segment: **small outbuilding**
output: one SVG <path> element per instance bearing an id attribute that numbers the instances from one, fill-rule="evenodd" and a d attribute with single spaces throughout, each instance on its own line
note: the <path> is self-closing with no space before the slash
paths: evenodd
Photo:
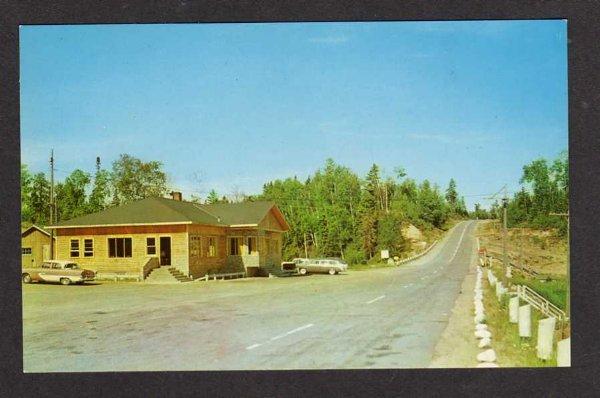
<path id="1" fill-rule="evenodd" d="M 27 228 L 22 228 L 21 235 L 22 267 L 41 267 L 42 262 L 50 259 L 51 247 L 51 234 L 46 230 L 36 225 L 32 225 Z"/>

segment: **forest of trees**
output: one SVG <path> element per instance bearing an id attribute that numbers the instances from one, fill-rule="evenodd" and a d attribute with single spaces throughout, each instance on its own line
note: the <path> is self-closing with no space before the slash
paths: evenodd
<path id="1" fill-rule="evenodd" d="M 527 227 L 543 229 L 550 228 L 556 228 L 561 235 L 566 234 L 567 222 L 565 217 L 549 215 L 552 213 L 567 213 L 569 206 L 569 168 L 567 151 L 563 151 L 556 159 L 550 161 L 542 158 L 533 161 L 523 167 L 523 172 L 520 182 L 522 188 L 509 199 L 507 210 L 507 223 L 509 228 L 516 227 Z M 491 206 L 489 212 L 491 217 L 501 219 L 502 215 L 502 206 L 497 200 Z"/>
<path id="2" fill-rule="evenodd" d="M 284 256 L 289 257 L 309 255 L 342 256 L 352 264 L 371 259 L 380 249 L 389 249 L 393 255 L 401 254 L 408 247 L 399 230 L 409 222 L 423 229 L 442 228 L 450 217 L 468 217 L 464 201 L 458 194 L 455 181 L 451 180 L 445 193 L 426 180 L 419 183 L 408 177 L 402 168 L 396 168 L 393 176 L 382 178 L 379 167 L 374 163 L 365 178 L 361 178 L 351 170 L 328 159 L 325 166 L 303 181 L 293 178 L 272 181 L 264 185 L 263 193 L 256 198 L 275 201 L 286 217 L 292 228 L 285 236 L 284 247 Z"/>
<path id="3" fill-rule="evenodd" d="M 99 211 L 111 206 L 118 205 L 151 196 L 164 196 L 167 192 L 167 179 L 160 162 L 155 161 L 145 162 L 130 155 L 124 154 L 113 162 L 111 170 L 102 169 L 98 163 L 94 176 L 77 168 L 62 181 L 55 182 L 54 192 L 56 205 L 55 212 L 55 219 L 59 221 Z M 44 225 L 50 222 L 50 182 L 46 174 L 41 172 L 32 174 L 26 165 L 21 164 L 21 219 L 23 223 Z"/>
<path id="4" fill-rule="evenodd" d="M 284 257 L 304 255 L 342 256 L 353 263 L 370 259 L 382 248 L 389 249 L 395 256 L 408 248 L 399 230 L 409 222 L 422 229 L 442 228 L 448 219 L 468 216 L 464 200 L 458 193 L 456 183 L 452 178 L 445 191 L 426 180 L 419 182 L 407 177 L 403 169 L 397 168 L 392 176 L 382 177 L 379 167 L 374 164 L 363 179 L 348 168 L 328 159 L 323 167 L 303 181 L 293 178 L 268 182 L 260 195 L 245 195 L 237 191 L 229 197 L 219 195 L 214 189 L 209 192 L 203 202 L 212 203 L 251 200 L 271 200 L 277 203 L 292 228 L 284 237 Z M 147 197 L 166 195 L 169 190 L 165 173 L 160 162 L 146 162 L 124 153 L 112 165 L 110 170 L 97 167 L 94 175 L 77 169 L 63 180 L 55 182 L 56 214 L 57 222 Z M 48 224 L 50 211 L 50 183 L 45 173 L 32 174 L 25 164 L 21 169 L 22 223 Z"/>

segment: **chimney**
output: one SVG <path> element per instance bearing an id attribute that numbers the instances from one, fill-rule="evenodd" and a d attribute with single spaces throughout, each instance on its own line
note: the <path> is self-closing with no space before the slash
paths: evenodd
<path id="1" fill-rule="evenodd" d="M 173 200 L 180 201 L 182 201 L 182 194 L 181 192 L 173 191 L 169 193 L 170 194 Z"/>

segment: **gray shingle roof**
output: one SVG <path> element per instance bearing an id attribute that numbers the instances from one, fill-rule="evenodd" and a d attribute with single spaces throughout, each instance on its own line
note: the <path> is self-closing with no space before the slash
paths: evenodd
<path id="1" fill-rule="evenodd" d="M 68 226 L 117 225 L 146 224 L 171 223 L 189 223 L 222 226 L 245 224 L 259 224 L 276 204 L 272 202 L 262 201 L 222 204 L 197 204 L 192 202 L 180 201 L 164 198 L 147 198 L 120 206 L 109 208 L 100 212 L 90 214 L 59 222 L 53 227 Z"/>

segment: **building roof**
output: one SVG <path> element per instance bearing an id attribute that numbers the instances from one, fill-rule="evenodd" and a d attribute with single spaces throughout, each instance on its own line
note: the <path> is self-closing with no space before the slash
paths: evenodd
<path id="1" fill-rule="evenodd" d="M 258 225 L 272 209 L 286 231 L 289 227 L 274 202 L 262 201 L 220 204 L 199 204 L 191 202 L 156 197 L 143 199 L 120 206 L 113 207 L 96 213 L 86 215 L 63 221 L 46 228 L 97 226 L 176 224 L 197 224 L 221 226 L 243 226 Z"/>
<path id="2" fill-rule="evenodd" d="M 52 235 L 49 232 L 42 228 L 34 224 L 27 228 L 21 228 L 21 235 L 24 236 L 28 234 L 31 230 L 37 230 L 42 233 L 48 236 Z"/>

